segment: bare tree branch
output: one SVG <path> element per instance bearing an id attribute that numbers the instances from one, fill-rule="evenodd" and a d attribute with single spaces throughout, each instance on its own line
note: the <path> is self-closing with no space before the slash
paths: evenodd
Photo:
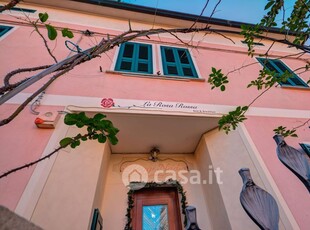
<path id="1" fill-rule="evenodd" d="M 0 13 L 6 10 L 9 10 L 15 6 L 20 2 L 23 0 L 11 0 L 9 3 L 3 6 L 0 6 Z"/>
<path id="2" fill-rule="evenodd" d="M 309 118 L 308 120 L 307 120 L 303 123 L 302 124 L 292 128 L 295 130 L 298 129 L 308 124 L 309 124 L 310 120 Z"/>
<path id="3" fill-rule="evenodd" d="M 70 66 L 66 68 L 62 71 L 56 74 L 46 83 L 39 89 L 35 92 L 28 98 L 15 110 L 13 114 L 12 114 L 7 118 L 0 121 L 0 126 L 7 124 L 13 120 L 32 100 L 42 92 L 48 88 L 55 80 L 64 74 L 70 71 L 71 70 L 85 58 L 85 55 L 82 55 L 82 56 L 76 59 Z"/>
<path id="4" fill-rule="evenodd" d="M 36 24 L 32 22 L 33 26 L 34 26 L 35 30 L 39 35 L 42 39 L 47 50 L 49 54 L 53 59 L 55 62 L 55 63 L 59 63 L 58 62 L 56 58 L 52 53 L 52 52 L 49 47 L 46 39 L 45 38 L 38 29 L 37 25 Z"/>
<path id="5" fill-rule="evenodd" d="M 73 142 L 77 140 L 79 140 L 83 138 L 87 138 L 93 135 L 96 132 L 90 132 L 92 133 L 88 133 L 82 136 L 82 135 L 74 137 L 71 142 L 68 143 L 64 146 L 60 146 L 53 151 L 47 155 L 43 157 L 19 167 L 14 168 L 0 175 L 0 179 L 5 177 L 13 173 L 23 169 L 28 168 L 40 162 L 49 158 L 59 151 L 60 150 L 65 148 L 71 144 Z"/>
<path id="6" fill-rule="evenodd" d="M 23 169 L 28 168 L 44 160 L 49 158 L 59 151 L 59 150 L 63 149 L 63 147 L 59 147 L 53 151 L 49 154 L 37 160 L 31 162 L 19 167 L 17 167 L 6 172 L 0 175 L 0 179 L 5 177 L 13 173 Z"/>
<path id="7" fill-rule="evenodd" d="M 7 124 L 14 119 L 31 100 L 45 89 L 51 83 L 52 79 L 57 78 L 64 74 L 83 62 L 89 61 L 103 53 L 104 53 L 123 43 L 137 38 L 144 37 L 150 37 L 151 35 L 155 35 L 164 33 L 168 33 L 177 36 L 178 33 L 184 33 L 207 32 L 221 34 L 231 33 L 240 34 L 237 31 L 221 30 L 214 29 L 207 27 L 203 28 L 185 28 L 165 29 L 161 28 L 146 30 L 130 30 L 123 33 L 112 38 L 112 40 L 108 35 L 108 40 L 102 39 L 100 43 L 82 52 L 72 56 L 64 60 L 49 67 L 42 72 L 30 78 L 16 87 L 16 88 L 10 91 L 3 95 L 0 99 L 0 104 L 4 104 L 3 103 L 35 82 L 52 73 L 56 71 L 64 70 L 54 76 L 49 82 L 37 91 L 29 98 L 8 118 L 0 122 L 0 126 Z M 284 40 L 280 40 L 268 37 L 258 36 L 260 38 L 268 39 L 272 41 L 287 44 L 293 44 L 288 41 Z M 304 47 L 295 45 L 303 51 L 307 52 L 309 48 Z"/>
<path id="8" fill-rule="evenodd" d="M 203 14 L 209 3 L 209 0 L 207 0 L 207 1 L 204 6 L 200 14 L 196 19 L 194 23 L 188 28 L 191 29 L 192 29 L 198 21 L 199 19 Z"/>

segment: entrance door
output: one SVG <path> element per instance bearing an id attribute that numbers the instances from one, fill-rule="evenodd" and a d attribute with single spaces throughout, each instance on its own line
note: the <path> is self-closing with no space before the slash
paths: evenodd
<path id="1" fill-rule="evenodd" d="M 182 229 L 181 225 L 180 210 L 178 195 L 176 188 L 150 188 L 138 190 L 134 194 L 133 222 L 133 230 L 177 230 Z"/>

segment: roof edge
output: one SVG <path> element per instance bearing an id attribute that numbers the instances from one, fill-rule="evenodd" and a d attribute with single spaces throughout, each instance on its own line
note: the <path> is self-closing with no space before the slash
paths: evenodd
<path id="1" fill-rule="evenodd" d="M 102 0 L 70 0 L 72 1 L 84 3 L 113 8 L 130 11 L 152 15 L 156 14 L 158 16 L 166 17 L 183 20 L 196 22 L 203 23 L 207 23 L 215 25 L 230 27 L 241 29 L 241 25 L 256 25 L 254 24 L 241 22 L 228 20 L 223 19 L 213 18 L 202 16 L 198 17 L 197 15 L 184 13 L 173 11 L 161 9 L 157 9 L 149 7 L 134 5 L 135 4 L 122 3 L 114 1 Z M 268 32 L 280 34 L 288 34 L 288 31 L 282 31 L 278 28 L 268 28 Z M 291 36 L 295 34 L 289 33 Z"/>

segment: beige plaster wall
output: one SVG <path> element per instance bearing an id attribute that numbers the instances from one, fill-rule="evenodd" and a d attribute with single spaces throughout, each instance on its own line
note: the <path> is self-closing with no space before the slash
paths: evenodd
<path id="1" fill-rule="evenodd" d="M 138 164 L 144 167 L 149 174 L 148 181 L 153 181 L 154 171 L 159 170 L 174 170 L 177 172 L 181 170 L 185 170 L 186 168 L 185 164 L 177 160 L 181 160 L 187 162 L 190 170 L 197 170 L 196 161 L 193 155 L 189 154 L 170 154 L 164 154 L 160 155 L 159 159 L 172 158 L 176 161 L 166 160 L 167 161 L 154 162 L 142 160 L 137 160 L 141 157 L 145 159 L 149 156 L 144 154 L 137 155 L 135 154 L 112 154 L 110 160 L 106 183 L 103 195 L 103 200 L 100 209 L 103 219 L 103 229 L 123 229 L 126 223 L 127 195 L 128 190 L 124 185 L 122 181 L 122 172 L 124 172 L 124 168 L 133 164 Z M 199 225 L 201 229 L 211 229 L 210 221 L 208 215 L 201 185 L 199 184 L 191 184 L 187 183 L 182 185 L 186 193 L 188 204 L 196 207 L 197 211 L 197 217 Z M 164 181 L 172 175 L 167 173 L 162 175 L 158 178 Z M 136 161 L 134 162 L 126 163 L 126 161 Z M 185 175 L 189 176 L 191 175 L 187 174 Z M 176 179 L 181 179 L 177 177 Z"/>
<path id="2" fill-rule="evenodd" d="M 94 141 L 88 141 L 83 143 L 76 149 L 72 150 L 68 148 L 62 151 L 58 155 L 45 186 L 32 216 L 31 221 L 47 230 L 65 230 L 69 229 L 82 230 L 88 229 L 89 224 L 93 210 L 94 201 L 96 201 L 95 196 L 96 190 L 100 190 L 103 180 L 98 184 L 98 180 L 101 174 L 100 170 L 106 163 L 101 164 L 103 159 L 107 160 L 110 153 L 107 146 Z M 78 132 L 77 128 L 70 128 L 66 136 L 73 136 Z"/>
<path id="3" fill-rule="evenodd" d="M 234 131 L 227 135 L 223 132 L 219 132 L 218 130 L 213 130 L 203 136 L 195 154 L 199 168 L 204 174 L 211 163 L 214 170 L 219 167 L 223 172 L 221 175 L 222 184 L 215 184 L 203 186 L 203 190 L 212 224 L 212 229 L 225 229 L 252 230 L 259 229 L 247 215 L 240 204 L 239 197 L 242 186 L 242 181 L 238 171 L 241 168 L 245 167 L 250 168 L 252 177 L 256 184 L 269 192 L 265 185 L 269 181 L 263 181 L 260 174 L 264 172 L 259 172 L 244 142 L 238 131 Z M 288 225 L 284 226 L 282 219 L 288 218 L 282 213 L 281 206 L 278 201 L 278 205 L 280 210 L 280 218 L 279 229 L 293 229 Z"/>
<path id="4" fill-rule="evenodd" d="M 106 144 L 104 147 L 104 153 L 102 158 L 101 165 L 99 172 L 97 184 L 94 201 L 93 202 L 93 206 L 92 210 L 99 208 L 100 208 L 103 198 L 103 194 L 106 184 L 107 177 L 110 159 L 111 154 L 111 150 L 109 146 L 109 145 Z M 89 223 L 89 229 L 91 225 L 91 220 Z"/>
<path id="5" fill-rule="evenodd" d="M 206 206 L 208 210 L 209 216 L 210 216 L 212 229 L 228 229 L 226 230 L 232 229 L 229 221 L 219 186 L 216 182 L 215 174 L 212 174 L 212 182 L 209 177 L 210 171 L 210 166 L 214 167 L 213 166 L 207 147 L 206 142 L 204 136 L 200 142 L 198 148 L 196 149 L 195 156 L 197 160 L 197 164 L 203 178 L 208 179 L 209 183 L 203 186 L 203 191 L 204 197 L 206 201 Z"/>

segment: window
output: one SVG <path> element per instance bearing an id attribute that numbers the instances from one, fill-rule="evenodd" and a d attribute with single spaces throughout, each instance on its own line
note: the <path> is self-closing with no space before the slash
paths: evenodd
<path id="1" fill-rule="evenodd" d="M 10 8 L 10 11 L 17 11 L 29 13 L 35 13 L 36 11 L 37 10 L 23 8 L 17 7 L 14 7 Z M 4 6 L 2 5 L 0 5 L 0 6 Z"/>
<path id="2" fill-rule="evenodd" d="M 198 78 L 198 76 L 189 52 L 187 49 L 161 46 L 161 52 L 162 60 L 164 75 L 176 76 L 187 77 Z"/>
<path id="3" fill-rule="evenodd" d="M 119 51 L 118 58 L 116 63 L 115 70 L 119 71 L 128 72 L 145 73 L 152 74 L 153 72 L 152 51 L 152 46 L 147 44 L 144 44 L 129 42 L 122 44 Z"/>
<path id="4" fill-rule="evenodd" d="M 0 38 L 2 36 L 14 27 L 0 25 Z"/>
<path id="5" fill-rule="evenodd" d="M 310 157 L 310 144 L 302 143 L 300 143 L 300 145 L 305 152 L 306 152 L 309 157 Z"/>
<path id="6" fill-rule="evenodd" d="M 272 71 L 274 71 L 280 76 L 286 72 L 288 72 L 292 74 L 292 76 L 287 79 L 287 81 L 280 82 L 281 85 L 288 86 L 293 86 L 310 87 L 301 79 L 288 67 L 280 60 L 271 59 L 257 58 L 258 61 L 265 67 L 269 70 Z"/>

